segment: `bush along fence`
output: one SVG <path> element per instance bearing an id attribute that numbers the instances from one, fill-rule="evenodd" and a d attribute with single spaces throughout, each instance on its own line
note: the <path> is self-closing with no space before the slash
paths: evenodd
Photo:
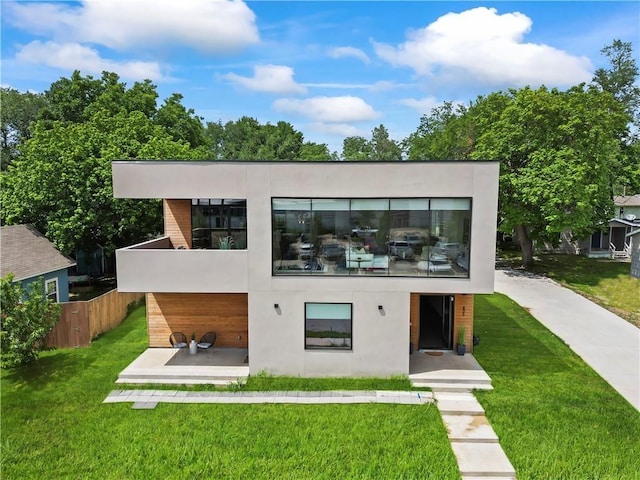
<path id="1" fill-rule="evenodd" d="M 90 345 L 91 340 L 119 325 L 133 308 L 144 303 L 144 293 L 120 293 L 115 289 L 96 298 L 86 301 L 76 301 L 62 303 L 63 308 L 60 319 L 47 338 L 47 347 L 64 348 L 85 347 Z"/>

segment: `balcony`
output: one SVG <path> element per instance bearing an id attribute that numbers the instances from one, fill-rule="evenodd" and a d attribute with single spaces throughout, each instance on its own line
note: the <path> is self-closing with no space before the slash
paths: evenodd
<path id="1" fill-rule="evenodd" d="M 246 293 L 248 289 L 248 258 L 246 250 L 222 250 L 178 249 L 174 248 L 168 236 L 117 250 L 116 255 L 117 278 L 119 292 L 185 293 Z"/>

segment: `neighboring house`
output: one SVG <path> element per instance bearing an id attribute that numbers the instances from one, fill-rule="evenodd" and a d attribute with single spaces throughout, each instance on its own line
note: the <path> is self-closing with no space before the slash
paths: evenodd
<path id="1" fill-rule="evenodd" d="M 634 277 L 640 279 L 640 228 L 639 228 L 627 234 L 627 238 L 628 238 L 631 244 L 631 269 L 630 274 Z"/>
<path id="2" fill-rule="evenodd" d="M 614 197 L 614 205 L 616 217 L 611 219 L 605 227 L 593 233 L 591 237 L 579 242 L 579 249 L 580 253 L 592 258 L 596 257 L 627 258 L 631 257 L 632 239 L 627 235 L 632 231 L 640 227 L 640 194 L 631 196 L 618 196 Z M 640 241 L 636 235 L 636 242 Z"/>
<path id="3" fill-rule="evenodd" d="M 499 162 L 243 162 L 124 161 L 112 163 L 115 198 L 163 198 L 165 236 L 116 251 L 118 286 L 122 292 L 147 292 L 148 347 L 168 347 L 170 333 L 177 331 L 198 336 L 210 330 L 217 333 L 216 347 L 248 347 L 250 374 L 265 370 L 275 374 L 310 376 L 384 376 L 409 373 L 409 353 L 416 349 L 454 350 L 458 328 L 466 326 L 466 348 L 472 349 L 474 294 L 493 293 Z M 435 250 L 438 241 L 457 245 L 456 254 L 446 255 Z M 392 249 L 409 234 L 413 242 L 400 254 Z"/>
<path id="4" fill-rule="evenodd" d="M 0 275 L 4 277 L 9 273 L 13 273 L 15 282 L 21 282 L 26 289 L 29 284 L 40 277 L 44 277 L 45 287 L 45 293 L 47 297 L 57 302 L 67 302 L 69 298 L 68 269 L 76 264 L 72 259 L 59 252 L 52 243 L 31 225 L 0 226 Z"/>

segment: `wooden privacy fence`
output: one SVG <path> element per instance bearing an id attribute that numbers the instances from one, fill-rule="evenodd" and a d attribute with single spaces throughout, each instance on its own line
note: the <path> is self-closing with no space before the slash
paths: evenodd
<path id="1" fill-rule="evenodd" d="M 92 339 L 118 326 L 126 316 L 129 304 L 140 301 L 145 295 L 141 293 L 120 293 L 115 289 L 107 293 L 88 301 L 78 301 L 62 303 L 63 308 L 60 319 L 47 338 L 48 347 L 62 348 L 85 347 L 90 345 Z"/>

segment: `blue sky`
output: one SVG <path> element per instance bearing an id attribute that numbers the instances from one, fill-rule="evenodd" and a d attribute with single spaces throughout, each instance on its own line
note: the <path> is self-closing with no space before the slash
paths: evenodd
<path id="1" fill-rule="evenodd" d="M 157 86 L 161 101 L 175 91 L 184 95 L 183 104 L 208 121 L 230 121 L 247 114 L 263 123 L 285 120 L 304 133 L 305 139 L 326 144 L 340 152 L 343 138 L 354 134 L 370 138 L 372 128 L 382 123 L 397 141 L 416 130 L 421 116 L 446 100 L 467 103 L 482 94 L 513 87 L 544 85 L 563 88 L 590 80 L 596 68 L 606 65 L 599 50 L 616 39 L 632 42 L 637 60 L 640 47 L 640 1 L 607 2 L 432 2 L 428 1 L 394 2 L 286 2 L 265 1 L 253 2 L 194 0 L 96 0 L 73 2 L 1 1 L 1 84 L 6 87 L 42 92 L 61 76 L 68 77 L 76 68 L 84 75 L 100 76 L 103 70 L 114 71 L 128 84 L 149 77 Z"/>

